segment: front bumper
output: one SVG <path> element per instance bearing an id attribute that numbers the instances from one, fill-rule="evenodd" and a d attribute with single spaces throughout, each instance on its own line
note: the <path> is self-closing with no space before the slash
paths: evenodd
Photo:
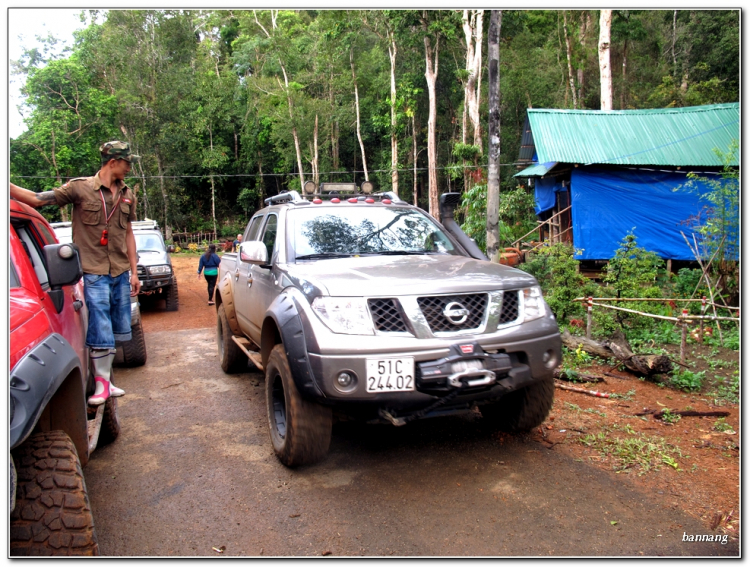
<path id="1" fill-rule="evenodd" d="M 153 275 L 144 274 L 139 271 L 138 277 L 141 283 L 141 294 L 147 294 L 162 291 L 160 290 L 173 284 L 173 274 Z"/>

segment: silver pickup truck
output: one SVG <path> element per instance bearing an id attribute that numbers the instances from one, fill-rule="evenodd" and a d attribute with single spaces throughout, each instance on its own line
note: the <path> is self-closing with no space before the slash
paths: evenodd
<path id="1" fill-rule="evenodd" d="M 544 421 L 554 400 L 553 370 L 561 361 L 559 328 L 534 278 L 520 270 L 489 262 L 472 240 L 461 231 L 452 217 L 461 195 L 452 192 L 441 195 L 441 224 L 420 209 L 401 200 L 393 193 L 373 194 L 370 184 L 321 184 L 319 188 L 308 182 L 304 197 L 292 191 L 266 199 L 267 207 L 257 212 L 249 222 L 237 253 L 223 254 L 216 294 L 218 352 L 225 373 L 247 370 L 248 357 L 265 375 L 266 404 L 271 440 L 278 459 L 288 467 L 322 460 L 329 448 L 334 414 L 401 426 L 415 419 L 480 410 L 486 424 L 505 431 L 529 430 Z"/>

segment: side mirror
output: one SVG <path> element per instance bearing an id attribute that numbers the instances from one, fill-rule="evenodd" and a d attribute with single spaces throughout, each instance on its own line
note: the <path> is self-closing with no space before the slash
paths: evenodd
<path id="1" fill-rule="evenodd" d="M 268 256 L 266 247 L 264 243 L 259 241 L 240 242 L 238 254 L 240 261 L 255 264 L 267 264 Z"/>
<path id="2" fill-rule="evenodd" d="M 82 278 L 83 272 L 80 261 L 78 246 L 72 243 L 64 244 L 49 244 L 44 247 L 43 252 L 48 273 L 48 282 L 51 289 L 48 293 L 58 313 L 62 311 L 64 303 L 64 293 L 61 287 L 75 284 Z"/>

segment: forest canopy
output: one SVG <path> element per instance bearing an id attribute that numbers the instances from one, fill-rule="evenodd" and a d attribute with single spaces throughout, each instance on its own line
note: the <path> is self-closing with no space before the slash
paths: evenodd
<path id="1" fill-rule="evenodd" d="M 489 10 L 167 10 L 81 11 L 86 28 L 76 33 L 74 47 L 62 56 L 48 61 L 40 49 L 27 50 L 20 61 L 12 62 L 12 72 L 25 78 L 25 133 L 10 141 L 10 181 L 33 190 L 49 190 L 72 178 L 95 173 L 99 165 L 98 146 L 109 139 L 126 139 L 142 159 L 127 182 L 138 190 L 138 218 L 155 218 L 168 230 L 215 231 L 220 235 L 235 234 L 266 197 L 288 189 L 299 189 L 302 181 L 373 181 L 378 190 L 397 191 L 401 198 L 428 208 L 428 132 L 433 131 L 438 191 L 463 191 L 487 180 L 487 45 Z M 739 10 L 613 10 L 611 29 L 612 102 L 614 110 L 688 106 L 739 101 Z M 598 10 L 503 10 L 500 38 L 500 180 L 503 193 L 517 190 L 516 162 L 527 107 L 599 109 Z M 62 213 L 54 207 L 44 213 L 54 221 Z"/>

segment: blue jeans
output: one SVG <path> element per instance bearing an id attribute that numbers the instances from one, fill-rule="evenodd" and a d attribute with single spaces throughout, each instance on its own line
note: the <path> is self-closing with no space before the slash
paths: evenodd
<path id="1" fill-rule="evenodd" d="M 90 348 L 99 349 L 115 348 L 115 340 L 122 341 L 127 341 L 131 339 L 130 273 L 127 271 L 119 276 L 84 274 L 84 295 L 89 314 L 86 343 Z"/>

